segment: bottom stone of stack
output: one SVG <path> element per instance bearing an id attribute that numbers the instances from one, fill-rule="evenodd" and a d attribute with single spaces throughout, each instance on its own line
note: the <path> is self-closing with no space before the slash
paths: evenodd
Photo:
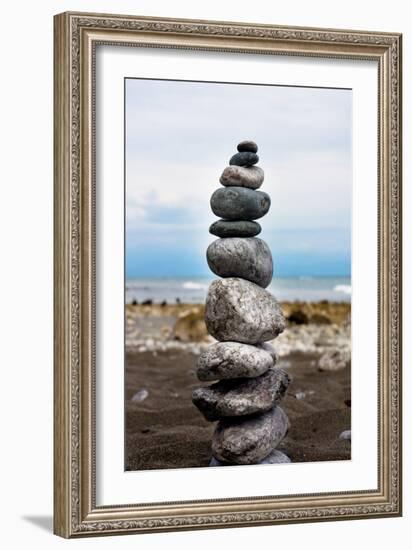
<path id="1" fill-rule="evenodd" d="M 285 436 L 289 426 L 288 418 L 280 407 L 276 406 L 268 412 L 245 417 L 221 419 L 217 424 L 212 441 L 212 454 L 218 461 L 235 464 L 256 464 L 268 457 Z"/>
<path id="2" fill-rule="evenodd" d="M 274 449 L 267 457 L 260 461 L 256 463 L 258 465 L 267 464 L 271 464 L 292 463 L 289 457 L 281 451 Z M 234 464 L 229 463 L 218 460 L 213 456 L 208 466 L 214 467 L 215 466 L 233 466 Z"/>

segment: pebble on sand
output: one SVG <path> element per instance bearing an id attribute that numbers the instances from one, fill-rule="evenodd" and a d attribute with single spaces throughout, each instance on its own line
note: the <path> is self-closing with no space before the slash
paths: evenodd
<path id="1" fill-rule="evenodd" d="M 133 402 L 141 402 L 145 400 L 148 397 L 149 393 L 147 389 L 143 388 L 135 393 L 132 397 L 131 400 Z"/>
<path id="2" fill-rule="evenodd" d="M 348 365 L 350 361 L 350 354 L 337 348 L 332 348 L 324 353 L 320 358 L 318 363 L 318 367 L 320 371 L 336 371 L 344 369 Z"/>
<path id="3" fill-rule="evenodd" d="M 351 430 L 345 430 L 339 435 L 339 439 L 344 440 L 351 440 Z"/>

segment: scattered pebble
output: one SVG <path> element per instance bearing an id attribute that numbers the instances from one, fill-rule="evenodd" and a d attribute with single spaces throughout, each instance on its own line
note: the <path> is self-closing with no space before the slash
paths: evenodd
<path id="1" fill-rule="evenodd" d="M 148 396 L 149 394 L 148 390 L 144 388 L 135 393 L 131 399 L 132 402 L 141 402 L 145 400 Z"/>
<path id="2" fill-rule="evenodd" d="M 349 362 L 350 358 L 350 353 L 349 355 L 343 351 L 336 348 L 332 348 L 325 353 L 319 360 L 318 366 L 319 370 L 324 371 L 336 371 L 341 370 L 345 368 Z"/>
<path id="3" fill-rule="evenodd" d="M 351 430 L 345 430 L 339 435 L 339 439 L 343 440 L 347 440 L 351 441 Z"/>
<path id="4" fill-rule="evenodd" d="M 308 390 L 307 392 L 303 392 L 303 391 L 295 393 L 294 396 L 296 399 L 300 400 L 304 399 L 308 396 L 312 395 L 315 393 L 314 390 Z"/>

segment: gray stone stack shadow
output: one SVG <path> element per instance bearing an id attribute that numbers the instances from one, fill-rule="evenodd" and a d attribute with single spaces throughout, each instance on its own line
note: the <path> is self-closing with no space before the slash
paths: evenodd
<path id="1" fill-rule="evenodd" d="M 230 165 L 224 169 L 220 179 L 221 186 L 211 197 L 212 212 L 221 218 L 210 226 L 210 233 L 220 238 L 210 244 L 207 250 L 207 259 L 210 269 L 221 278 L 211 282 L 206 301 L 205 320 L 208 331 L 218 342 L 210 346 L 198 359 L 197 374 L 200 381 L 219 381 L 209 386 L 196 389 L 193 393 L 193 402 L 208 421 L 217 422 L 212 442 L 212 466 L 252 464 L 268 464 L 290 462 L 289 458 L 276 448 L 285 436 L 289 426 L 288 418 L 279 405 L 291 380 L 287 373 L 275 366 L 277 359 L 275 349 L 266 341 L 275 339 L 284 329 L 285 321 L 281 309 L 274 296 L 266 290 L 272 279 L 273 271 L 272 255 L 267 244 L 256 236 L 261 233 L 261 225 L 256 220 L 264 216 L 270 208 L 270 196 L 259 190 L 264 180 L 264 171 L 258 166 L 257 145 L 251 141 L 243 141 L 237 146 L 238 152 L 230 160 Z"/>

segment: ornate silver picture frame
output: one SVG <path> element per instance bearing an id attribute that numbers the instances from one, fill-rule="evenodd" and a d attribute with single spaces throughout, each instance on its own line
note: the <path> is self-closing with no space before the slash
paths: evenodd
<path id="1" fill-rule="evenodd" d="M 66 538 L 93 535 L 139 533 L 347 519 L 399 516 L 401 512 L 401 61 L 401 35 L 393 33 L 286 27 L 226 22 L 181 20 L 104 14 L 65 13 L 55 16 L 54 38 L 55 104 L 54 141 L 54 223 L 55 239 L 54 290 L 55 302 L 54 343 L 54 532 Z M 96 124 L 95 94 L 96 78 L 96 47 L 101 45 L 160 48 L 195 52 L 210 51 L 243 55 L 294 56 L 348 60 L 371 60 L 377 63 L 378 133 L 376 140 L 377 155 L 378 207 L 376 214 L 378 229 L 378 313 L 377 364 L 378 386 L 378 410 L 377 489 L 302 494 L 228 498 L 198 499 L 194 493 L 193 500 L 141 503 L 137 493 L 135 504 L 98 505 L 96 499 L 96 238 L 96 160 L 95 156 Z"/>

